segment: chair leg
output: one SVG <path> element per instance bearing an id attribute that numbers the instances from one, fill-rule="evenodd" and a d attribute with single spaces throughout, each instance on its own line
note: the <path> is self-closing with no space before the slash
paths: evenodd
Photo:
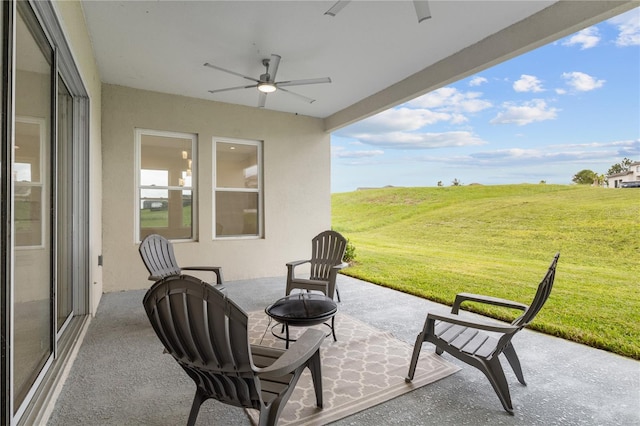
<path id="1" fill-rule="evenodd" d="M 484 368 L 480 370 L 486 375 L 500 400 L 504 408 L 509 414 L 513 415 L 513 408 L 508 385 L 504 372 L 498 357 L 495 357 L 490 360 L 486 361 L 481 364 Z"/>
<path id="2" fill-rule="evenodd" d="M 512 368 L 518 380 L 521 384 L 526 385 L 522 371 L 520 362 L 518 357 L 512 344 L 510 342 L 503 351 L 504 354 Z"/>
<path id="3" fill-rule="evenodd" d="M 338 302 L 341 302 L 341 300 L 337 284 L 336 283 L 335 289 L 336 297 L 337 295 Z"/>
<path id="4" fill-rule="evenodd" d="M 273 414 L 277 412 L 277 408 L 272 404 L 267 406 L 263 406 L 260 410 L 259 415 L 258 426 L 268 426 L 275 425 L 278 417 Z"/>
<path id="5" fill-rule="evenodd" d="M 192 404 L 188 421 L 187 426 L 192 426 L 195 424 L 199 411 L 201 405 L 205 399 L 205 393 L 198 387 L 195 394 Z"/>
<path id="6" fill-rule="evenodd" d="M 312 381 L 314 386 L 314 390 L 316 395 L 316 403 L 317 407 L 322 408 L 323 406 L 323 390 L 322 383 L 321 366 L 320 351 L 318 350 L 310 359 L 308 363 L 308 367 L 311 373 L 312 377 Z"/>
<path id="7" fill-rule="evenodd" d="M 261 406 L 258 424 L 260 426 L 275 426 L 281 413 L 294 390 L 300 376 L 305 366 L 300 366 L 293 374 L 293 376 L 286 390 L 282 393 L 270 404 Z M 317 351 L 311 359 L 313 359 L 317 354 L 318 371 L 319 373 L 320 359 L 319 351 Z M 314 388 L 316 389 L 321 386 L 321 381 L 316 382 L 314 379 Z M 312 375 L 315 368 L 311 368 Z M 322 395 L 321 390 L 319 395 Z"/>
<path id="8" fill-rule="evenodd" d="M 406 382 L 410 382 L 413 380 L 416 368 L 422 345 L 424 341 L 425 335 L 424 331 L 419 333 L 416 339 L 412 356 L 407 377 L 405 379 Z"/>

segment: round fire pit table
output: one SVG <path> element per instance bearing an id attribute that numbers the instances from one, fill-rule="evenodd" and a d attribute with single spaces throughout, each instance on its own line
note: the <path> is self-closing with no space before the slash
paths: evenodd
<path id="1" fill-rule="evenodd" d="M 272 327 L 272 334 L 276 337 L 286 341 L 286 348 L 289 348 L 289 342 L 295 339 L 290 339 L 289 332 L 289 326 L 306 327 L 320 324 L 324 324 L 330 328 L 334 341 L 337 341 L 334 326 L 334 318 L 337 311 L 337 304 L 330 298 L 321 294 L 302 292 L 283 297 L 265 309 L 265 313 L 283 326 L 285 333 L 285 338 L 275 333 L 273 329 L 277 324 Z M 330 325 L 326 323 L 330 318 L 332 320 Z"/>

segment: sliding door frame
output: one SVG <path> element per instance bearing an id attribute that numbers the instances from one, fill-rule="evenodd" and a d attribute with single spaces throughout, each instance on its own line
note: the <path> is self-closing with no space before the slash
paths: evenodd
<path id="1" fill-rule="evenodd" d="M 0 129 L 2 140 L 0 156 L 0 254 L 0 309 L 1 317 L 0 366 L 2 374 L 1 397 L 2 412 L 0 424 L 39 424 L 43 419 L 43 409 L 51 400 L 54 388 L 60 385 L 62 374 L 82 333 L 86 328 L 90 311 L 90 218 L 90 169 L 89 165 L 90 155 L 89 142 L 90 100 L 53 5 L 50 1 L 21 1 L 9 0 L 0 3 L 0 65 L 2 76 L 0 87 Z M 13 194 L 12 175 L 15 109 L 15 46 L 16 20 L 18 8 L 34 23 L 39 26 L 53 51 L 51 82 L 51 173 L 52 183 L 51 204 L 52 208 L 51 223 L 52 275 L 51 284 L 51 356 L 18 413 L 13 401 L 13 345 L 14 303 Z M 57 251 L 56 218 L 58 196 L 57 172 L 70 173 L 71 216 L 70 220 L 71 244 L 70 257 L 64 265 L 58 265 Z M 58 170 L 58 144 L 69 141 L 58 141 L 57 127 L 58 91 L 59 77 L 63 81 L 72 97 L 72 129 L 70 170 Z M 64 329 L 57 333 L 56 279 L 58 267 L 68 268 L 73 291 L 72 317 L 66 319 Z"/>

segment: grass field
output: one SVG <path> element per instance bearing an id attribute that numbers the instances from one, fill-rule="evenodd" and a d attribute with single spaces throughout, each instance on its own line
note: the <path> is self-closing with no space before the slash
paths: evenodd
<path id="1" fill-rule="evenodd" d="M 540 185 L 520 185 L 423 188 L 389 188 L 332 194 L 332 225 L 356 246 L 356 263 L 342 272 L 345 274 L 450 305 L 458 292 L 482 293 L 529 303 L 554 254 L 560 252 L 554 289 L 547 303 L 531 325 L 533 329 L 637 359 L 640 353 L 640 189 L 613 189 L 584 186 Z M 517 315 L 514 311 L 477 305 L 472 310 L 510 321 Z M 416 326 L 420 326 L 424 318 L 416 318 Z"/>

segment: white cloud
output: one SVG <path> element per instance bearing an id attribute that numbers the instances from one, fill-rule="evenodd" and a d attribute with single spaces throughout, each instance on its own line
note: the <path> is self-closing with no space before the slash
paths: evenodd
<path id="1" fill-rule="evenodd" d="M 430 149 L 450 147 L 459 147 L 481 145 L 488 143 L 470 132 L 464 131 L 452 131 L 454 132 L 434 133 L 422 133 L 392 132 L 384 134 L 377 133 L 363 134 L 358 135 L 357 138 L 364 143 L 371 145 L 383 147 L 390 149 Z"/>
<path id="2" fill-rule="evenodd" d="M 420 97 L 399 107 L 390 109 L 338 131 L 336 136 L 352 138 L 359 143 L 392 149 L 428 149 L 450 147 L 460 147 L 485 144 L 485 141 L 468 131 L 456 131 L 441 133 L 430 133 L 419 130 L 441 122 L 453 125 L 459 125 L 468 121 L 466 114 L 480 111 L 493 105 L 489 102 L 482 99 L 482 94 L 478 92 L 461 92 L 454 88 L 446 87 Z M 334 151 L 334 156 L 342 158 L 351 157 L 357 157 L 361 158 L 368 155 L 379 155 L 377 151 L 363 151 L 359 153 L 355 151 Z"/>
<path id="3" fill-rule="evenodd" d="M 401 106 L 384 111 L 376 115 L 347 127 L 338 132 L 339 135 L 358 138 L 363 134 L 398 132 L 412 132 L 433 124 L 444 122 L 457 125 L 468 121 L 466 114 L 475 113 L 491 107 L 491 102 L 482 99 L 482 92 L 461 92 L 454 88 L 446 87 L 434 91 L 408 102 Z"/>
<path id="4" fill-rule="evenodd" d="M 579 144 L 565 144 L 541 146 L 537 148 L 513 148 L 490 151 L 479 152 L 469 155 L 469 163 L 493 167 L 506 164 L 514 165 L 521 164 L 532 166 L 542 165 L 579 163 L 584 165 L 590 162 L 599 163 L 611 159 L 612 165 L 618 157 L 638 151 L 640 140 L 628 140 L 626 141 L 602 142 Z"/>
<path id="5" fill-rule="evenodd" d="M 604 155 L 616 158 L 623 157 L 627 157 L 634 158 L 640 155 L 640 139 L 631 139 L 629 140 L 623 140 L 607 142 L 596 142 L 576 144 L 570 144 L 552 145 L 548 146 L 549 149 L 576 150 L 576 149 L 585 150 L 593 150 L 590 152 L 595 152 L 602 156 Z"/>
<path id="6" fill-rule="evenodd" d="M 635 46 L 640 45 L 640 8 L 637 8 L 628 12 L 613 18 L 607 21 L 608 23 L 617 26 L 619 33 L 615 44 L 620 47 Z"/>
<path id="7" fill-rule="evenodd" d="M 562 88 L 556 88 L 555 91 L 557 94 L 562 95 L 566 94 L 567 92 L 568 91 Z"/>
<path id="8" fill-rule="evenodd" d="M 537 77 L 530 75 L 522 74 L 519 80 L 515 81 L 513 84 L 513 89 L 517 92 L 540 92 L 544 91 L 541 81 Z"/>
<path id="9" fill-rule="evenodd" d="M 455 118 L 450 113 L 436 112 L 426 109 L 415 109 L 404 107 L 399 107 L 387 110 L 352 125 L 338 132 L 341 135 L 357 137 L 358 134 L 365 133 L 385 133 L 395 131 L 413 131 L 432 124 L 443 121 L 450 121 Z"/>
<path id="10" fill-rule="evenodd" d="M 570 72 L 568 73 L 563 73 L 562 76 L 567 82 L 567 84 L 575 90 L 583 92 L 588 91 L 594 90 L 603 86 L 606 80 L 599 80 L 587 74 L 580 72 Z"/>
<path id="11" fill-rule="evenodd" d="M 385 151 L 381 150 L 355 151 L 338 150 L 334 150 L 333 156 L 337 158 L 368 158 L 383 155 Z"/>
<path id="12" fill-rule="evenodd" d="M 546 102 L 541 99 L 536 99 L 519 105 L 512 102 L 503 103 L 504 111 L 498 113 L 496 117 L 489 122 L 492 124 L 516 124 L 521 126 L 535 122 L 550 120 L 557 118 L 558 109 L 547 106 Z"/>
<path id="13" fill-rule="evenodd" d="M 444 87 L 431 92 L 410 101 L 406 105 L 411 107 L 433 109 L 447 112 L 468 113 L 475 113 L 491 107 L 492 103 L 481 98 L 483 93 L 477 92 L 461 92 L 457 89 L 452 87 Z"/>
<path id="14" fill-rule="evenodd" d="M 478 76 L 477 76 L 473 78 L 472 78 L 469 83 L 469 86 L 478 86 L 487 83 L 488 81 L 486 78 Z"/>
<path id="15" fill-rule="evenodd" d="M 581 50 L 588 49 L 594 47 L 598 44 L 601 39 L 599 31 L 596 27 L 589 27 L 582 30 L 566 39 L 562 44 L 566 46 L 571 46 L 580 45 Z"/>

